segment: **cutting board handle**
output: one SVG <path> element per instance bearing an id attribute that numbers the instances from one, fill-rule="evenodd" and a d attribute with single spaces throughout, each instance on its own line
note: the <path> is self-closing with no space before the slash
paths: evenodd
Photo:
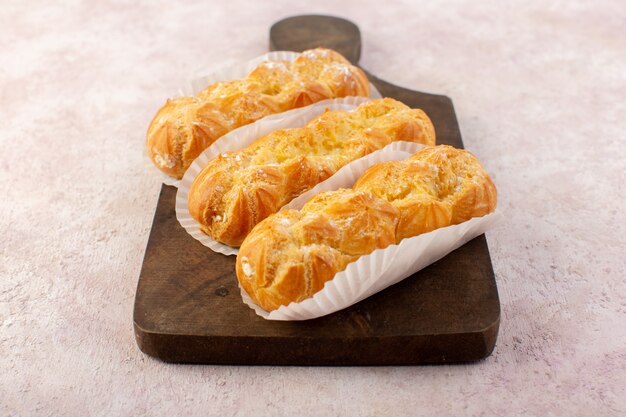
<path id="1" fill-rule="evenodd" d="M 354 64 L 358 64 L 361 52 L 361 35 L 358 26 L 348 20 L 337 17 L 322 15 L 299 15 L 280 20 L 273 25 L 270 30 L 270 51 L 285 50 L 300 52 L 304 50 L 319 47 L 330 48 L 340 53 Z"/>

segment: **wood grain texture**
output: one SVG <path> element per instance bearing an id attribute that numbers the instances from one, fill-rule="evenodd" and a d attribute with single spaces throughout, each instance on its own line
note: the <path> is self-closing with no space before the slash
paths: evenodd
<path id="1" fill-rule="evenodd" d="M 358 64 L 361 51 L 361 36 L 358 26 L 346 19 L 321 15 L 302 15 L 288 18 L 274 24 L 270 30 L 270 50 L 301 51 L 318 47 L 324 45 L 340 53 L 353 64 Z"/>
<path id="2" fill-rule="evenodd" d="M 499 324 L 500 310 L 497 290 L 485 237 L 480 236 L 434 264 L 399 283 L 349 308 L 325 317 L 304 322 L 273 322 L 262 319 L 241 301 L 234 270 L 235 258 L 213 253 L 189 236 L 177 222 L 174 211 L 176 189 L 164 185 L 161 191 L 138 285 L 135 303 L 134 324 L 137 343 L 143 352 L 169 362 L 228 364 L 318 365 L 392 365 L 460 362 L 477 360 L 488 356 L 494 348 Z M 355 63 L 360 54 L 360 34 L 343 20 L 320 16 L 280 21 L 272 28 L 270 45 L 274 49 L 304 50 L 312 45 L 336 48 Z M 447 97 L 416 92 L 395 86 L 368 74 L 371 80 L 384 96 L 389 96 L 426 111 L 435 125 L 438 142 L 462 148 L 461 136 L 451 100 Z M 357 43 L 358 52 L 345 47 Z M 297 31 L 288 29 L 296 25 Z M 325 33 L 333 34 L 325 39 Z"/>

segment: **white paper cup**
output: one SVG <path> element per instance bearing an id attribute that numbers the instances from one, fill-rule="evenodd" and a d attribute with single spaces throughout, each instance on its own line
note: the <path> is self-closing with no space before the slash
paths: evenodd
<path id="1" fill-rule="evenodd" d="M 219 139 L 194 160 L 179 183 L 176 199 L 176 215 L 179 222 L 191 236 L 212 250 L 225 255 L 234 255 L 238 254 L 238 249 L 216 241 L 201 231 L 201 225 L 190 215 L 188 207 L 188 195 L 193 181 L 200 172 L 210 161 L 221 153 L 244 148 L 259 138 L 277 129 L 294 128 L 302 127 L 315 117 L 321 114 L 326 110 L 352 110 L 370 99 L 362 97 L 349 97 L 345 98 L 325 100 L 303 108 L 291 110 L 287 112 L 269 116 L 249 125 L 244 126 L 230 132 Z M 423 146 L 413 142 L 395 142 L 382 149 L 365 156 L 350 163 L 343 167 L 335 174 L 294 200 L 296 204 L 303 204 L 313 195 L 321 191 L 332 190 L 338 188 L 351 186 L 368 167 L 379 162 L 405 159 Z M 285 207 L 297 207 L 289 204 Z"/>
<path id="2" fill-rule="evenodd" d="M 292 61 L 301 54 L 300 53 L 289 51 L 276 51 L 267 53 L 245 62 L 227 63 L 217 67 L 203 68 L 196 70 L 190 78 L 189 82 L 178 90 L 178 96 L 192 96 L 197 94 L 210 85 L 217 82 L 241 79 L 245 78 L 248 74 L 262 62 L 271 61 Z M 145 154 L 150 166 L 157 172 L 164 184 L 179 187 L 180 180 L 173 178 L 157 169 L 149 158 L 147 154 Z M 382 97 L 380 93 L 372 83 L 370 83 L 370 99 L 376 99 Z M 272 115 L 266 117 L 272 117 Z"/>
<path id="3" fill-rule="evenodd" d="M 256 305 L 240 285 L 242 300 L 260 316 L 269 320 L 291 321 L 312 319 L 330 314 L 348 307 L 398 282 L 431 264 L 502 221 L 502 216 L 498 211 L 482 217 L 474 218 L 460 224 L 437 229 L 431 232 L 402 240 L 399 244 L 380 249 L 361 257 L 347 266 L 345 270 L 337 273 L 333 279 L 326 282 L 325 286 L 311 298 L 297 303 L 293 302 L 276 310 L 269 312 Z"/>

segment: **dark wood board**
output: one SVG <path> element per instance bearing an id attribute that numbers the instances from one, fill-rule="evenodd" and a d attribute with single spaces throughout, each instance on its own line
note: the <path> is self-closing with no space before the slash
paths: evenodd
<path id="1" fill-rule="evenodd" d="M 134 326 L 137 343 L 142 351 L 167 362 L 190 363 L 263 365 L 404 365 L 464 362 L 486 358 L 494 348 L 499 326 L 500 306 L 488 248 L 483 234 L 434 264 L 393 286 L 349 308 L 322 318 L 300 322 L 277 322 L 263 320 L 242 302 L 234 270 L 235 258 L 214 253 L 189 236 L 177 221 L 174 211 L 176 188 L 164 185 L 160 194 L 137 288 L 134 313 Z M 360 35 L 357 27 L 346 20 L 325 16 L 299 16 L 281 21 L 272 27 L 269 44 L 273 50 L 301 50 L 318 46 L 335 48 L 356 64 L 360 53 Z M 382 94 L 426 110 L 435 125 L 438 143 L 462 147 L 461 136 L 451 100 L 444 96 L 421 93 L 398 87 L 368 74 Z"/>

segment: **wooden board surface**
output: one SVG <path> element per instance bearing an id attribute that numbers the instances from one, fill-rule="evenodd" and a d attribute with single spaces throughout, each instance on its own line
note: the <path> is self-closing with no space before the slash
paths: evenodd
<path id="1" fill-rule="evenodd" d="M 303 322 L 276 322 L 263 320 L 242 302 L 234 270 L 235 258 L 214 253 L 189 236 L 177 221 L 174 212 L 176 188 L 164 185 L 161 191 L 139 279 L 135 302 L 134 325 L 137 343 L 143 352 L 168 362 L 222 364 L 279 365 L 398 365 L 461 362 L 477 360 L 488 356 L 494 348 L 498 330 L 500 311 L 498 295 L 486 241 L 483 234 L 434 264 L 399 283 L 345 310 L 320 318 Z M 274 50 L 301 50 L 317 46 L 335 48 L 356 64 L 360 54 L 360 34 L 357 27 L 346 20 L 323 16 L 299 16 L 276 23 L 270 32 L 270 47 Z M 398 87 L 367 74 L 381 93 L 427 112 L 435 125 L 438 143 L 463 148 L 458 125 L 451 100 L 444 96 L 421 93 Z"/>

